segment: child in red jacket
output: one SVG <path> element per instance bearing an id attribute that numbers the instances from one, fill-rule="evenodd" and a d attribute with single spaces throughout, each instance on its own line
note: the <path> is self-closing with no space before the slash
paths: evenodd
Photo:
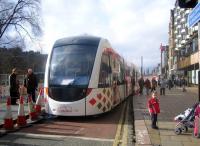
<path id="1" fill-rule="evenodd" d="M 157 116 L 160 112 L 159 102 L 157 98 L 157 93 L 155 90 L 152 94 L 152 96 L 148 101 L 148 106 L 149 112 L 151 116 L 152 124 L 152 128 L 154 129 L 158 129 L 158 126 L 156 125 L 157 121 Z"/>

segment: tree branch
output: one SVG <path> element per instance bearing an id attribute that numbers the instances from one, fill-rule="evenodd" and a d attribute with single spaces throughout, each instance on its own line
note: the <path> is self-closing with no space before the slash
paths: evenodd
<path id="1" fill-rule="evenodd" d="M 1 38 L 8 27 L 11 21 L 12 21 L 12 17 L 15 15 L 16 11 L 16 10 L 18 6 L 23 0 L 19 0 L 17 4 L 15 6 L 13 12 L 6 22 L 6 25 L 3 30 L 4 31 L 0 30 L 2 31 L 0 35 L 0 40 Z M 8 23 L 7 24 L 7 22 L 8 22 Z"/>
<path id="2" fill-rule="evenodd" d="M 4 4 L 5 4 L 5 9 L 0 11 L 0 20 L 0 42 L 3 37 L 7 29 L 8 31 L 11 30 L 13 31 L 12 27 L 14 29 L 20 38 L 27 36 L 33 41 L 34 38 L 32 37 L 30 31 L 35 36 L 41 33 L 41 29 L 39 24 L 40 20 L 39 17 L 41 16 L 39 15 L 40 9 L 40 1 L 42 0 L 14 0 L 16 1 L 11 0 L 7 0 Z M 11 27 L 11 29 L 8 29 L 10 25 Z M 30 30 L 26 28 L 31 28 L 31 30 Z"/>
<path id="3" fill-rule="evenodd" d="M 12 9 L 12 7 L 10 8 L 8 8 L 0 11 L 0 13 L 3 13 L 4 12 Z"/>

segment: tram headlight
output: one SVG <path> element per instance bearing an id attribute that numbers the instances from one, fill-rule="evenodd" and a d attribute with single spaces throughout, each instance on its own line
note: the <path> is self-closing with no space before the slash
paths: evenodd
<path id="1" fill-rule="evenodd" d="M 48 96 L 49 96 L 48 87 L 45 87 L 44 90 L 44 94 Z"/>

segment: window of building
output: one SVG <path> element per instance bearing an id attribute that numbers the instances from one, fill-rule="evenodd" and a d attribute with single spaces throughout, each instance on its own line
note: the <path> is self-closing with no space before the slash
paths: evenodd
<path id="1" fill-rule="evenodd" d="M 192 51 L 195 52 L 198 50 L 198 39 L 196 38 L 195 37 L 192 41 Z"/>
<path id="2" fill-rule="evenodd" d="M 186 38 L 186 36 L 185 35 L 181 35 L 182 40 L 185 40 Z"/>
<path id="3" fill-rule="evenodd" d="M 177 56 L 174 56 L 174 63 L 172 64 L 176 64 L 177 62 Z"/>

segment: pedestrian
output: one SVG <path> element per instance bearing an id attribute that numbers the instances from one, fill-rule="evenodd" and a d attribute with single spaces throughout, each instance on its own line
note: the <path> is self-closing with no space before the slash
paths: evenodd
<path id="1" fill-rule="evenodd" d="M 152 85 L 151 92 L 156 91 L 157 83 L 156 79 L 153 77 L 151 83 Z"/>
<path id="2" fill-rule="evenodd" d="M 151 126 L 153 129 L 158 129 L 157 122 L 158 115 L 160 112 L 159 100 L 157 98 L 157 93 L 155 90 L 152 94 L 152 96 L 148 101 L 148 108 L 151 118 L 152 123 Z"/>
<path id="3" fill-rule="evenodd" d="M 184 77 L 181 79 L 181 82 L 183 90 L 181 91 L 186 92 L 186 87 L 185 89 L 186 85 L 186 81 Z"/>
<path id="4" fill-rule="evenodd" d="M 160 87 L 160 95 L 165 95 L 166 81 L 164 78 L 162 80 L 161 78 Z"/>
<path id="5" fill-rule="evenodd" d="M 146 95 L 149 95 L 149 89 L 151 89 L 151 84 L 149 79 L 147 78 L 144 83 L 146 90 Z"/>
<path id="6" fill-rule="evenodd" d="M 168 82 L 168 88 L 170 91 L 173 86 L 173 83 L 171 79 L 169 77 Z"/>
<path id="7" fill-rule="evenodd" d="M 158 83 L 159 88 L 160 86 L 160 84 L 161 80 L 159 76 Z"/>
<path id="8" fill-rule="evenodd" d="M 11 75 L 9 77 L 9 88 L 11 100 L 11 104 L 14 105 L 18 104 L 16 103 L 17 99 L 19 99 L 20 94 L 19 93 L 19 82 L 17 80 L 17 72 L 16 68 L 13 68 L 12 71 Z"/>
<path id="9" fill-rule="evenodd" d="M 195 109 L 194 114 L 195 117 L 194 122 L 194 131 L 193 132 L 195 137 L 199 138 L 200 136 L 200 104 L 199 102 Z"/>
<path id="10" fill-rule="evenodd" d="M 27 89 L 28 96 L 29 95 L 33 96 L 32 97 L 33 102 L 36 102 L 35 96 L 35 92 L 37 89 L 38 83 L 36 77 L 31 68 L 30 69 L 29 67 L 28 72 L 24 81 L 24 87 L 28 88 Z"/>
<path id="11" fill-rule="evenodd" d="M 139 93 L 141 94 L 139 95 L 143 95 L 144 80 L 143 77 L 141 77 L 138 82 L 140 89 Z"/>

